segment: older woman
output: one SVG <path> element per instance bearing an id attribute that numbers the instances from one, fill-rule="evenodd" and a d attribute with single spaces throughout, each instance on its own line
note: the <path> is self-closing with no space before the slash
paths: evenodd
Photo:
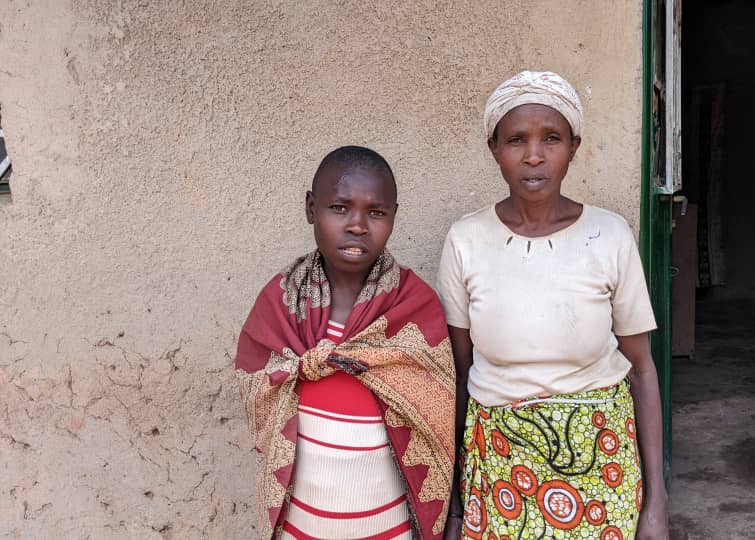
<path id="1" fill-rule="evenodd" d="M 656 327 L 633 234 L 622 216 L 562 196 L 560 188 L 582 139 L 583 111 L 578 95 L 569 83 L 554 73 L 525 71 L 502 83 L 489 98 L 484 117 L 489 147 L 509 188 L 509 197 L 458 220 L 447 233 L 437 285 L 446 313 L 457 370 L 457 438 L 461 462 L 446 528 L 446 538 L 578 538 L 592 539 L 667 538 L 667 501 L 662 472 L 662 430 L 657 378 L 648 342 L 648 332 Z"/>

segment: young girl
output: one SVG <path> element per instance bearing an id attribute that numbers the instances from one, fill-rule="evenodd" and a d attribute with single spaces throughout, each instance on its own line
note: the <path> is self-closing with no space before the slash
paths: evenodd
<path id="1" fill-rule="evenodd" d="M 236 363 L 252 435 L 255 439 L 258 538 L 335 539 L 441 538 L 452 480 L 455 384 L 453 363 L 442 308 L 433 290 L 410 270 L 400 267 L 384 248 L 392 230 L 397 207 L 395 181 L 390 167 L 379 154 L 362 147 L 342 147 L 328 154 L 319 166 L 306 199 L 307 221 L 313 225 L 317 250 L 297 260 L 270 281 L 261 292 L 240 334 Z"/>

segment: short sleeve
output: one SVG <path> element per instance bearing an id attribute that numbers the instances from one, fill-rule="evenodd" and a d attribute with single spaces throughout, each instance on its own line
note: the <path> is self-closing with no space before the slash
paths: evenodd
<path id="1" fill-rule="evenodd" d="M 647 332 L 657 327 L 647 287 L 641 259 L 631 231 L 627 224 L 625 230 L 619 242 L 619 250 L 617 260 L 617 281 L 612 299 L 613 333 L 619 336 L 627 336 Z"/>
<path id="2" fill-rule="evenodd" d="M 437 281 L 437 288 L 439 296 L 443 305 L 448 325 L 466 329 L 470 328 L 469 309 L 469 296 L 463 276 L 462 258 L 454 239 L 453 227 L 446 237 L 441 257 Z"/>

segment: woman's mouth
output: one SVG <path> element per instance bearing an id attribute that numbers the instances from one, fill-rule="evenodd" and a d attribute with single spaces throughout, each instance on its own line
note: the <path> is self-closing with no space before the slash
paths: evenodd
<path id="1" fill-rule="evenodd" d="M 530 178 L 526 178 L 522 180 L 522 184 L 528 189 L 532 190 L 537 189 L 541 187 L 546 183 L 547 179 L 543 177 L 532 177 Z"/>

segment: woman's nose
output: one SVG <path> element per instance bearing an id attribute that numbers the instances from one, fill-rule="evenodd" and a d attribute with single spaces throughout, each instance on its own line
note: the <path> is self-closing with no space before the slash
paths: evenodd
<path id="1" fill-rule="evenodd" d="M 528 144 L 525 151 L 524 162 L 530 165 L 538 165 L 544 161 L 544 154 L 542 145 L 538 142 L 533 142 Z"/>

